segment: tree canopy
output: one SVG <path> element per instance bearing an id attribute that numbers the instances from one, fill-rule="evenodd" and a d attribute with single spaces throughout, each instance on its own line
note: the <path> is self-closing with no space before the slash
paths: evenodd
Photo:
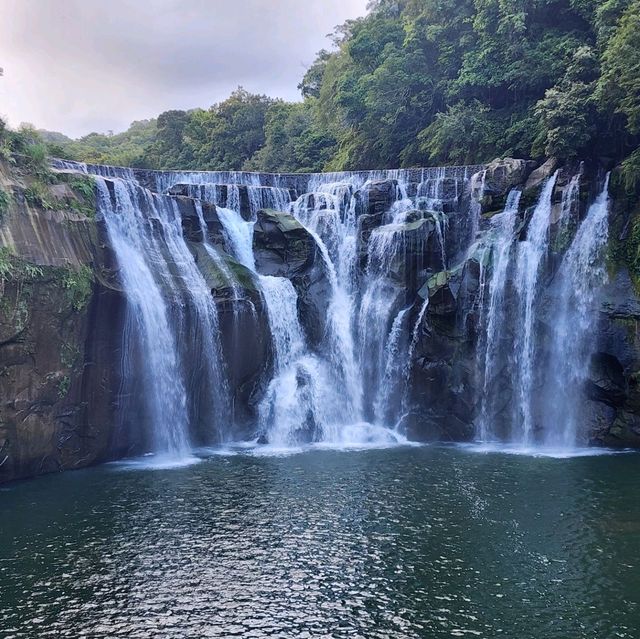
<path id="1" fill-rule="evenodd" d="M 322 50 L 299 83 L 302 102 L 289 103 L 238 89 L 227 99 L 205 110 L 167 111 L 154 120 L 133 123 L 127 132 L 110 136 L 91 134 L 75 141 L 54 140 L 55 150 L 77 159 L 159 168 L 294 171 L 360 169 L 487 161 L 501 155 L 537 158 L 552 156 L 562 159 L 604 156 L 624 162 L 632 178 L 640 162 L 640 0 L 372 0 L 367 16 L 341 24 L 333 35 L 333 50 Z"/>

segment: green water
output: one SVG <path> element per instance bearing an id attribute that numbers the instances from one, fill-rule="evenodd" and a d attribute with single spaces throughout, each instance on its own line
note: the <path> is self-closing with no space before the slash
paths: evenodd
<path id="1" fill-rule="evenodd" d="M 316 451 L 284 457 L 214 456 L 186 468 L 151 471 L 109 466 L 14 484 L 0 489 L 0 637 L 477 637 L 519 639 L 640 637 L 640 455 L 620 455 L 559 459 L 470 452 L 459 448 L 425 447 L 355 452 Z"/>

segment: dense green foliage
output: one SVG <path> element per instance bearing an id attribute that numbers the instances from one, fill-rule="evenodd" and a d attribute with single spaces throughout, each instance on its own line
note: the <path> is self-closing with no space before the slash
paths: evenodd
<path id="1" fill-rule="evenodd" d="M 10 171 L 16 173 L 24 185 L 18 188 L 20 193 L 19 197 L 29 206 L 47 210 L 69 209 L 92 219 L 95 215 L 95 184 L 93 176 L 59 173 L 51 170 L 48 155 L 61 150 L 52 145 L 51 140 L 55 136 L 60 144 L 60 134 L 48 134 L 44 136 L 29 125 L 23 125 L 16 132 L 6 128 L 4 122 L 0 119 L 0 159 Z M 0 222 L 4 217 L 14 200 L 10 186 L 8 190 L 0 188 Z M 62 194 L 52 191 L 52 184 L 68 184 L 69 190 Z"/>
<path id="2" fill-rule="evenodd" d="M 77 159 L 156 168 L 241 169 L 277 171 L 339 170 L 487 161 L 497 156 L 584 158 L 604 156 L 623 163 L 625 179 L 632 188 L 640 176 L 640 0 L 372 0 L 367 17 L 344 23 L 334 34 L 334 50 L 322 50 L 301 81 L 302 103 L 285 103 L 239 89 L 226 100 L 206 110 L 164 112 L 154 121 L 134 123 L 126 133 L 110 136 L 92 134 L 76 141 L 51 140 L 59 151 Z"/>
<path id="3" fill-rule="evenodd" d="M 23 170 L 40 179 L 45 180 L 50 176 L 49 164 L 47 156 L 50 150 L 38 132 L 29 125 L 23 125 L 16 131 L 9 130 L 0 119 L 0 160 L 7 162 L 11 165 Z"/>
<path id="4" fill-rule="evenodd" d="M 148 165 L 147 155 L 149 147 L 156 141 L 156 120 L 134 121 L 126 132 L 115 134 L 107 134 L 91 133 L 77 140 L 73 140 L 59 133 L 44 131 L 39 132 L 48 145 L 51 155 L 63 158 L 76 159 L 91 163 L 138 167 L 144 167 Z"/>

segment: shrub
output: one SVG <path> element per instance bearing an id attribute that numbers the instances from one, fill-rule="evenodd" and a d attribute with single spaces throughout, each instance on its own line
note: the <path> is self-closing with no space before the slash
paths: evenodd
<path id="1" fill-rule="evenodd" d="M 55 203 L 51 198 L 50 194 L 46 186 L 40 182 L 34 182 L 33 184 L 24 190 L 24 196 L 27 203 L 31 206 L 38 207 L 47 210 L 52 210 L 56 208 Z"/>
<path id="2" fill-rule="evenodd" d="M 86 265 L 82 265 L 77 269 L 66 269 L 62 278 L 62 286 L 66 289 L 69 301 L 75 311 L 80 311 L 85 308 L 90 298 L 92 292 L 93 274 L 90 268 Z"/>
<path id="3" fill-rule="evenodd" d="M 4 190 L 0 188 L 0 219 L 1 221 L 8 210 L 12 200 L 11 194 Z"/>

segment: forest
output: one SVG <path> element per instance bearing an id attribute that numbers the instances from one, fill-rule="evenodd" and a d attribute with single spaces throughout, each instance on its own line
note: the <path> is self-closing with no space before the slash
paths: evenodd
<path id="1" fill-rule="evenodd" d="M 254 94 L 240 87 L 225 100 L 206 109 L 168 110 L 152 120 L 133 122 L 127 131 L 113 135 L 92 133 L 74 141 L 59 133 L 41 132 L 52 154 L 83 161 L 159 169 L 244 170 L 279 172 L 303 172 L 478 163 L 503 155 L 537 159 L 553 156 L 562 160 L 603 158 L 612 163 L 622 163 L 622 174 L 631 189 L 640 181 L 640 0 L 373 0 L 365 17 L 343 23 L 332 34 L 333 48 L 320 51 L 300 82 L 301 102 L 290 102 Z"/>

